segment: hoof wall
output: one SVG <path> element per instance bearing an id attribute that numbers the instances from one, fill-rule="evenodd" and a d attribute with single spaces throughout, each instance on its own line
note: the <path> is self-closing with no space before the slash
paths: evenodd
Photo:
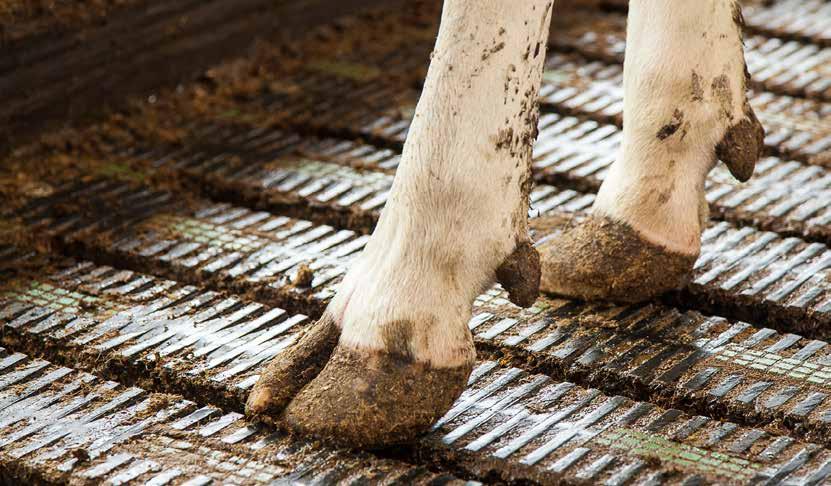
<path id="1" fill-rule="evenodd" d="M 264 371 L 248 398 L 246 405 L 246 414 L 265 422 L 273 422 L 301 389 L 315 378 L 324 368 L 339 340 L 340 330 L 328 316 L 324 315 L 293 345 L 275 358 Z"/>
<path id="2" fill-rule="evenodd" d="M 454 368 L 433 368 L 427 365 L 380 352 L 366 353 L 338 348 L 321 374 L 298 394 L 285 411 L 284 424 L 295 433 L 313 436 L 351 447 L 374 449 L 409 442 L 427 430 L 446 413 L 465 388 L 473 365 L 467 365 Z"/>
<path id="3" fill-rule="evenodd" d="M 542 290 L 547 293 L 589 301 L 600 300 L 624 303 L 643 302 L 669 291 L 683 288 L 689 281 L 697 256 L 678 254 L 647 241 L 628 225 L 598 216 L 591 216 L 577 223 L 573 223 L 559 235 L 545 242 L 539 249 L 542 260 Z"/>

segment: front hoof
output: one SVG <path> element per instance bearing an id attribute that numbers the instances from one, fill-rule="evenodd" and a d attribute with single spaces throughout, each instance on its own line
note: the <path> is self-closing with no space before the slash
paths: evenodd
<path id="1" fill-rule="evenodd" d="M 669 291 L 682 288 L 689 282 L 697 255 L 686 255 L 672 252 L 646 240 L 629 225 L 603 217 L 593 215 L 577 223 L 573 223 L 559 235 L 545 242 L 539 249 L 542 260 L 542 290 L 547 293 L 590 301 L 601 300 L 623 303 L 636 303 L 645 301 Z"/>
<path id="2" fill-rule="evenodd" d="M 328 314 L 324 314 L 312 327 L 308 329 L 298 341 L 270 362 L 250 394 L 246 404 L 246 414 L 266 422 L 271 422 L 280 414 L 299 391 L 319 374 L 326 364 L 340 337 L 340 330 Z"/>
<path id="3" fill-rule="evenodd" d="M 297 395 L 284 412 L 285 425 L 297 434 L 310 435 L 350 447 L 373 449 L 409 442 L 428 430 L 448 410 L 465 388 L 473 363 L 452 368 L 438 368 L 381 351 L 361 351 L 338 348 L 323 371 Z"/>

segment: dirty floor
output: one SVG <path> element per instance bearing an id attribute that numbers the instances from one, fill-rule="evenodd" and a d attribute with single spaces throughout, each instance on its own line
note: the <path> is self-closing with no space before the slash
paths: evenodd
<path id="1" fill-rule="evenodd" d="M 4 151 L 0 172 L 0 481 L 46 484 L 333 484 L 825 484 L 831 477 L 831 161 L 831 4 L 821 0 L 745 1 L 747 61 L 754 80 L 750 100 L 767 129 L 766 152 L 753 179 L 740 185 L 719 165 L 705 186 L 712 213 L 693 281 L 687 289 L 640 306 L 611 306 L 542 298 L 530 309 L 518 309 L 497 286 L 477 298 L 470 325 L 480 358 L 464 394 L 430 433 L 411 446 L 372 452 L 341 450 L 247 421 L 241 412 L 261 367 L 287 348 L 321 313 L 351 261 L 360 252 L 386 200 L 427 67 L 439 13 L 437 1 L 410 2 L 405 8 L 382 8 L 320 22 L 300 36 L 260 40 L 242 56 L 213 65 L 193 80 L 135 97 L 91 120 L 68 121 Z M 541 96 L 540 136 L 535 147 L 531 219 L 535 239 L 545 239 L 588 210 L 621 142 L 625 1 L 591 1 L 566 7 L 555 17 Z M 96 19 L 142 2 L 100 2 Z M 0 19 L 33 14 L 0 4 Z"/>

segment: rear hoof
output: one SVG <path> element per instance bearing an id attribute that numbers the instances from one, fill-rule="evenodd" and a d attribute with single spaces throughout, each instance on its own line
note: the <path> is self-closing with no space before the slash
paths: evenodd
<path id="1" fill-rule="evenodd" d="M 303 387 L 314 379 L 324 368 L 339 340 L 340 330 L 328 314 L 324 314 L 295 344 L 275 358 L 264 371 L 248 398 L 246 405 L 246 414 L 266 422 L 273 422 Z"/>
<path id="2" fill-rule="evenodd" d="M 472 363 L 452 368 L 438 368 L 379 351 L 367 352 L 337 348 L 323 371 L 306 387 L 300 392 L 287 408 L 284 415 L 285 425 L 295 433 L 312 436 L 350 447 L 373 449 L 409 442 L 428 430 L 451 406 L 465 388 L 472 369 Z"/>
<path id="3" fill-rule="evenodd" d="M 539 249 L 542 260 L 542 290 L 547 293 L 590 301 L 601 300 L 623 303 L 636 303 L 648 300 L 669 291 L 682 288 L 689 282 L 697 255 L 685 255 L 672 252 L 646 240 L 627 224 L 599 216 L 591 216 L 579 222 L 573 223 L 560 234 L 542 244 Z"/>

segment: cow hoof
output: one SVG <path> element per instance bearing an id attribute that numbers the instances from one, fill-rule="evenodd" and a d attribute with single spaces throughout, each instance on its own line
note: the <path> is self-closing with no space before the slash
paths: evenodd
<path id="1" fill-rule="evenodd" d="M 347 349 L 341 346 L 334 353 L 323 371 L 301 391 L 285 410 L 284 423 L 294 433 L 309 435 L 350 447 L 373 449 L 409 442 L 429 429 L 451 406 L 465 388 L 472 369 L 472 363 L 451 368 L 436 368 L 427 364 L 384 352 Z"/>
<path id="2" fill-rule="evenodd" d="M 624 303 L 635 303 L 645 301 L 669 291 L 682 288 L 689 282 L 697 255 L 686 255 L 672 252 L 645 239 L 626 223 L 614 221 L 606 217 L 593 215 L 577 223 L 573 223 L 560 234 L 539 246 L 542 263 L 542 276 L 541 289 L 546 293 L 589 301 L 600 300 Z"/>
<path id="3" fill-rule="evenodd" d="M 324 368 L 338 342 L 340 331 L 328 314 L 324 314 L 296 343 L 275 358 L 264 371 L 248 398 L 245 412 L 250 416 L 265 422 L 273 422 L 273 418 L 278 416 L 303 387 L 313 380 Z"/>

